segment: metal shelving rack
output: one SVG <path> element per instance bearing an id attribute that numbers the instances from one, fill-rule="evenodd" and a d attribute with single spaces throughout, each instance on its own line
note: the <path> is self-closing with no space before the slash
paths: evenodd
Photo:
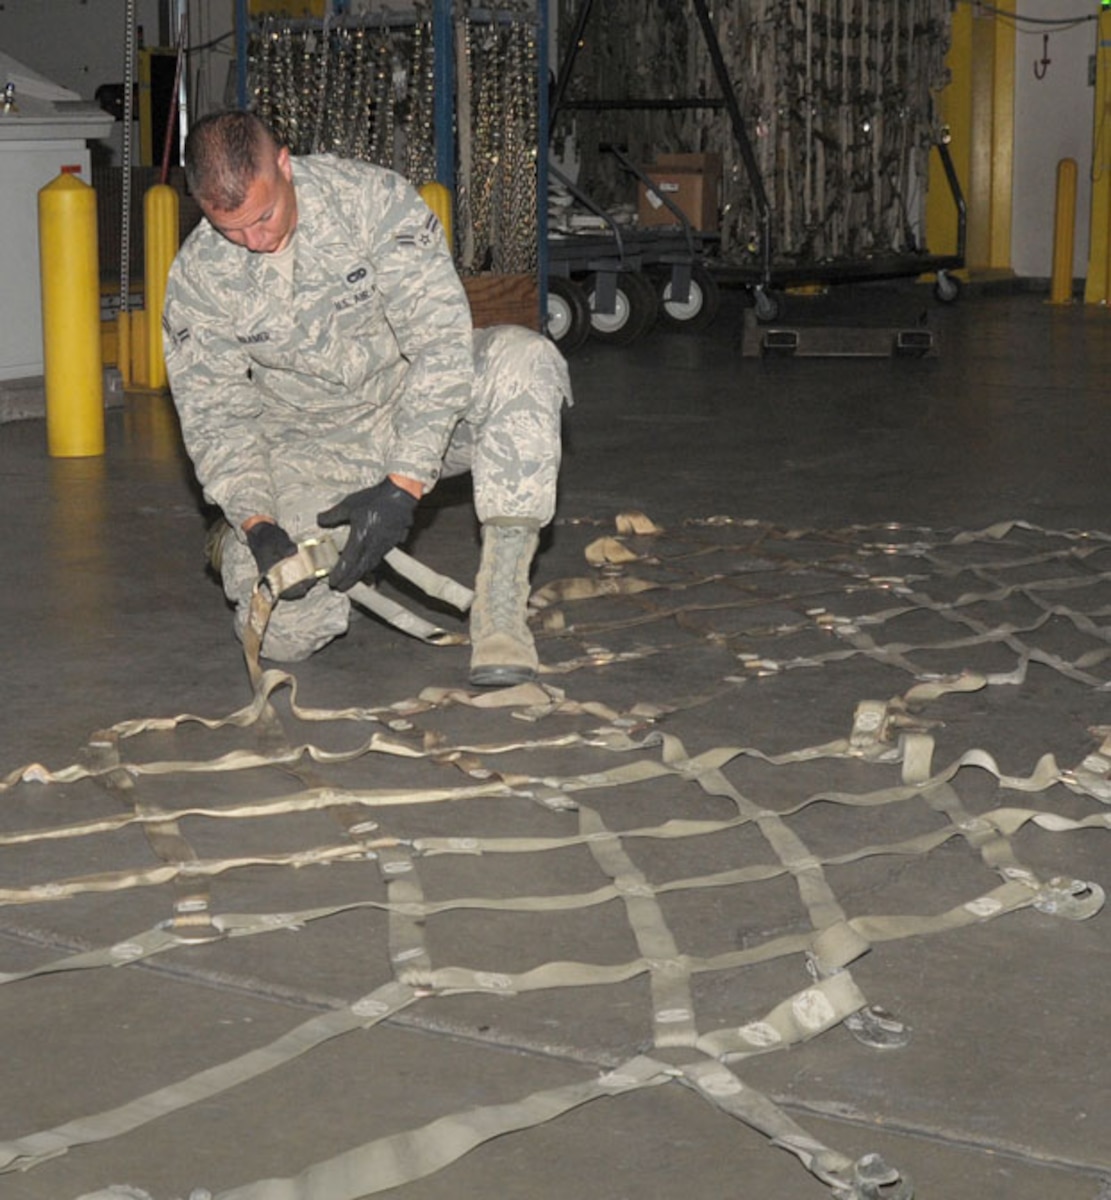
<path id="1" fill-rule="evenodd" d="M 456 40 L 457 25 L 465 19 L 475 26 L 518 22 L 529 28 L 535 41 L 536 69 L 535 101 L 537 116 L 535 166 L 534 264 L 520 274 L 531 274 L 535 278 L 538 310 L 532 323 L 542 328 L 546 314 L 547 260 L 547 209 L 543 201 L 548 185 L 546 154 L 538 152 L 548 141 L 548 0 L 530 0 L 500 7 L 464 4 L 457 0 L 434 0 L 418 9 L 388 9 L 352 14 L 343 0 L 327 0 L 328 13 L 323 17 L 284 22 L 284 27 L 313 28 L 323 31 L 389 23 L 399 27 L 427 21 L 431 23 L 433 84 L 432 119 L 434 178 L 459 199 Z M 251 106 L 251 35 L 259 29 L 259 18 L 252 15 L 250 0 L 236 0 L 236 93 L 239 106 Z M 481 280 L 482 273 L 465 275 L 465 283 Z M 456 227 L 456 246 L 460 244 L 459 231 Z M 419 185 L 432 180 L 412 180 Z"/>
<path id="2" fill-rule="evenodd" d="M 953 254 L 903 253 L 877 254 L 867 259 L 787 262 L 777 258 L 772 227 L 772 207 L 745 117 L 729 72 L 706 0 L 689 0 L 707 51 L 718 90 L 717 96 L 622 99 L 570 98 L 569 91 L 576 63 L 595 9 L 594 0 L 581 0 L 557 77 L 551 109 L 551 129 L 562 112 L 577 110 L 604 112 L 698 109 L 725 114 L 751 193 L 759 227 L 751 263 L 733 263 L 715 257 L 715 239 L 692 231 L 684 215 L 676 213 L 679 232 L 687 245 L 677 244 L 675 230 L 670 236 L 646 231 L 618 231 L 611 221 L 611 236 L 579 251 L 554 247 L 563 268 L 600 270 L 610 273 L 639 269 L 644 262 L 685 260 L 704 263 L 718 280 L 750 289 L 759 320 L 774 321 L 780 309 L 775 290 L 801 285 L 888 279 L 937 273 L 936 296 L 945 302 L 956 298 L 957 286 L 948 273 L 964 266 L 966 247 L 966 205 L 946 142 L 935 143 L 957 214 L 958 244 Z M 599 212 L 580 191 L 577 197 Z M 633 166 L 625 159 L 621 165 L 632 172 Z"/>

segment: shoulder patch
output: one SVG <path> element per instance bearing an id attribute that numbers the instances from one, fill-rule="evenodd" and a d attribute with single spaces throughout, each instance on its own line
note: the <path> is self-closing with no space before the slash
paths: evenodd
<path id="1" fill-rule="evenodd" d="M 397 233 L 394 238 L 399 245 L 413 246 L 419 249 L 427 249 L 432 247 L 436 240 L 436 235 L 440 228 L 440 223 L 435 214 L 429 213 L 421 225 L 415 228 L 411 227 Z"/>
<path id="2" fill-rule="evenodd" d="M 172 328 L 168 315 L 164 312 L 162 316 L 161 324 L 164 333 L 168 338 L 173 349 L 180 349 L 183 344 L 189 340 L 190 336 L 190 330 L 188 325 L 176 330 Z"/>

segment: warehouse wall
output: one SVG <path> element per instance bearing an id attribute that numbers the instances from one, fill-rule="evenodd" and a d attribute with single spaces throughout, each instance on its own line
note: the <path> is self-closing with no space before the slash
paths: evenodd
<path id="1" fill-rule="evenodd" d="M 1096 21 L 1086 21 L 1068 30 L 1020 28 L 1016 41 L 1014 188 L 1012 236 L 1012 267 L 1022 277 L 1048 278 L 1051 272 L 1057 162 L 1068 156 L 1077 160 L 1079 181 L 1073 275 L 1080 279 L 1087 274 L 1094 92 L 1088 81 L 1089 57 L 1095 54 L 1098 29 Z M 1022 16 L 1061 19 L 1063 15 L 1092 15 L 1097 6 L 1080 0 L 1020 0 L 1018 11 Z M 1041 66 L 1043 55 L 1050 59 L 1048 66 Z M 1043 35 L 1048 34 L 1047 50 L 1043 48 Z M 1035 62 L 1043 76 L 1040 80 L 1035 73 Z"/>
<path id="2" fill-rule="evenodd" d="M 0 49 L 49 78 L 78 92 L 84 99 L 93 100 L 99 85 L 124 82 L 125 5 L 117 0 L 22 0 L 17 3 L 0 3 Z M 234 19 L 234 0 L 188 0 L 188 46 L 217 45 L 208 52 L 189 56 L 189 93 L 200 114 L 234 102 L 234 86 L 228 90 L 229 72 L 234 76 L 235 47 L 231 36 Z M 136 22 L 146 47 L 174 46 L 176 39 L 174 6 L 165 0 L 135 0 Z M 106 142 L 109 159 L 117 165 L 121 159 L 122 127 L 118 124 Z"/>
<path id="3" fill-rule="evenodd" d="M 98 85 L 122 82 L 124 75 L 124 5 L 118 0 L 20 0 L 0 5 L 0 49 L 53 81 L 76 91 L 85 99 L 92 100 Z M 147 45 L 158 45 L 160 0 L 136 0 L 137 23 L 143 26 Z"/>

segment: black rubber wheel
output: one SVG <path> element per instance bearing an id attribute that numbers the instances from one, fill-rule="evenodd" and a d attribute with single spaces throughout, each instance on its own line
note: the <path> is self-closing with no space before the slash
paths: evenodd
<path id="1" fill-rule="evenodd" d="M 715 318 L 720 308 L 721 298 L 719 285 L 711 273 L 700 264 L 694 263 L 691 267 L 690 287 L 686 303 L 671 300 L 672 284 L 669 272 L 660 278 L 660 321 L 670 328 L 693 332 L 706 328 Z"/>
<path id="2" fill-rule="evenodd" d="M 571 280 L 560 276 L 550 276 L 548 280 L 546 323 L 546 334 L 565 356 L 579 348 L 587 339 L 591 331 L 591 315 L 588 300 L 582 288 Z"/>
<path id="3" fill-rule="evenodd" d="M 780 319 L 783 306 L 781 300 L 777 295 L 759 286 L 753 289 L 753 303 L 756 320 L 760 323 L 765 324 L 772 323 Z"/>
<path id="4" fill-rule="evenodd" d="M 934 290 L 935 297 L 940 303 L 947 304 L 955 303 L 959 298 L 961 289 L 959 280 L 944 270 L 938 270 Z"/>
<path id="5" fill-rule="evenodd" d="M 628 345 L 640 338 L 654 326 L 659 316 L 659 300 L 657 291 L 644 275 L 636 272 L 621 272 L 617 275 L 615 304 L 613 313 L 602 313 L 595 310 L 595 276 L 590 277 L 585 286 L 590 309 L 591 337 L 615 345 Z"/>

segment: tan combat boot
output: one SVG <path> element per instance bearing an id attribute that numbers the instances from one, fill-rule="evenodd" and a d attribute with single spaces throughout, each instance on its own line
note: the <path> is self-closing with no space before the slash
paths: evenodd
<path id="1" fill-rule="evenodd" d="M 496 518 L 482 526 L 482 554 L 470 616 L 470 634 L 472 653 L 469 681 L 475 687 L 504 687 L 535 680 L 538 672 L 538 660 L 533 639 L 527 625 L 527 604 L 529 596 L 529 570 L 539 541 L 539 526 L 535 521 Z"/>
<path id="2" fill-rule="evenodd" d="M 204 549 L 206 561 L 218 578 L 221 575 L 223 560 L 227 539 L 234 538 L 234 534 L 230 525 L 223 516 L 219 516 L 206 531 L 205 545 Z"/>

